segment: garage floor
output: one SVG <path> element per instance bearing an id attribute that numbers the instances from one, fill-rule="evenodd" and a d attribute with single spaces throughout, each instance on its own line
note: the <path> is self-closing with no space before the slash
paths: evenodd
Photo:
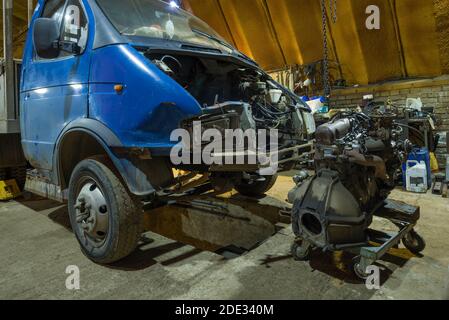
<path id="1" fill-rule="evenodd" d="M 83 256 L 74 237 L 68 228 L 67 208 L 51 201 L 35 197 L 0 204 L 0 299 L 442 299 L 448 297 L 447 286 L 449 275 L 449 199 L 428 195 L 409 194 L 398 190 L 394 191 L 392 198 L 421 206 L 422 218 L 417 229 L 428 242 L 423 257 L 414 256 L 405 249 L 395 249 L 378 264 L 382 269 L 382 289 L 377 291 L 370 291 L 354 277 L 345 265 L 351 261 L 351 256 L 316 252 L 310 262 L 296 262 L 288 251 L 294 238 L 290 226 L 279 221 L 277 213 L 293 184 L 289 175 L 281 176 L 269 197 L 255 202 L 233 194 L 218 200 L 203 199 L 196 209 L 181 206 L 166 208 L 148 214 L 146 224 L 149 229 L 159 233 L 149 232 L 139 248 L 130 258 L 109 267 L 95 265 Z M 69 264 L 80 267 L 80 291 L 70 291 L 65 288 L 66 268 Z M 206 208 L 211 202 L 222 204 Z M 388 226 L 377 220 L 376 225 Z"/>

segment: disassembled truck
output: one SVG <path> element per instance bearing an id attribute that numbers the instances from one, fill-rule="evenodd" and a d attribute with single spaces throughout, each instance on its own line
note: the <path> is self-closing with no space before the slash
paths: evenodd
<path id="1" fill-rule="evenodd" d="M 266 162 L 235 164 L 174 164 L 169 155 L 178 142 L 170 139 L 174 130 L 183 128 L 192 133 L 195 122 L 200 121 L 203 130 L 212 128 L 222 132 L 228 129 L 278 129 L 278 149 L 274 150 L 269 142 L 264 146 L 270 156 L 276 153 L 278 171 L 289 170 L 301 159 L 311 153 L 316 128 L 309 108 L 300 98 L 276 82 L 251 59 L 234 49 L 204 22 L 175 6 L 156 0 L 39 0 L 31 20 L 22 65 L 11 60 L 12 35 L 6 37 L 5 79 L 1 82 L 8 93 L 0 120 L 0 133 L 1 147 L 12 151 L 10 160 L 0 153 L 0 166 L 20 168 L 0 170 L 0 175 L 16 178 L 23 185 L 26 159 L 35 170 L 28 176 L 26 189 L 58 201 L 67 201 L 72 228 L 85 255 L 97 263 L 112 263 L 129 255 L 136 247 L 143 230 L 143 211 L 165 202 L 168 197 L 197 194 L 215 189 L 222 192 L 232 187 L 245 196 L 261 196 L 275 184 L 277 173 L 263 177 L 260 170 L 266 167 Z M 290 194 L 294 230 L 298 240 L 293 247 L 293 256 L 305 260 L 313 247 L 334 250 L 365 245 L 370 239 L 368 228 L 393 186 L 393 178 L 410 144 L 399 139 L 400 127 L 394 120 L 394 115 L 377 111 L 372 114 L 351 114 L 320 127 L 316 133 L 317 147 L 315 162 L 317 173 L 314 177 L 299 175 L 296 180 L 298 185 Z M 407 247 L 417 253 L 423 249 L 422 239 L 412 230 L 420 216 L 416 211 L 405 216 L 391 214 L 387 217 L 402 229 L 373 255 L 356 264 L 356 272 L 363 278 L 366 266 L 403 238 Z M 242 151 L 231 148 L 216 156 L 235 158 Z M 11 148 L 9 144 L 18 144 L 20 133 L 24 156 L 20 148 Z M 11 26 L 11 11 L 5 17 L 6 25 Z M 187 173 L 175 176 L 175 169 Z M 20 132 L 17 121 L 20 113 Z M 244 143 L 243 154 L 248 154 Z"/>
<path id="2" fill-rule="evenodd" d="M 221 131 L 228 129 L 279 129 L 278 165 L 280 170 L 291 168 L 303 154 L 312 148 L 308 138 L 316 131 L 310 109 L 297 96 L 271 79 L 254 61 L 237 51 L 201 20 L 169 3 L 153 0 L 40 0 L 34 13 L 24 51 L 20 85 L 20 120 L 23 150 L 26 158 L 36 172 L 27 182 L 27 189 L 53 199 L 63 200 L 67 197 L 71 225 L 84 253 L 96 263 L 110 263 L 123 258 L 134 250 L 142 233 L 143 207 L 147 208 L 169 195 L 186 191 L 189 187 L 177 188 L 180 183 L 199 175 L 204 175 L 194 186 L 220 190 L 234 186 L 240 193 L 251 196 L 261 195 L 271 188 L 276 180 L 276 174 L 265 177 L 257 173 L 266 163 L 222 165 L 195 164 L 174 166 L 170 160 L 170 152 L 177 142 L 170 139 L 172 131 L 181 127 L 191 131 L 193 121 L 200 121 L 203 129 L 214 128 Z M 190 173 L 175 178 L 172 169 L 179 169 Z M 226 149 L 222 156 L 237 156 Z"/>

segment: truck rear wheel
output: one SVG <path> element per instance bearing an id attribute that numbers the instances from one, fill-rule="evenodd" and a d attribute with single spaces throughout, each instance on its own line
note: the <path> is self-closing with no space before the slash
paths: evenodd
<path id="1" fill-rule="evenodd" d="M 120 179 L 108 165 L 104 158 L 92 158 L 80 162 L 73 171 L 69 185 L 69 212 L 72 228 L 84 254 L 95 263 L 106 264 L 112 263 L 124 258 L 134 251 L 142 232 L 143 213 L 139 208 L 138 202 L 134 200 Z"/>
<path id="2" fill-rule="evenodd" d="M 262 196 L 273 187 L 276 182 L 278 175 L 274 175 L 272 176 L 264 176 L 265 180 L 257 181 L 244 181 L 234 186 L 235 190 L 241 194 L 250 197 L 257 197 Z"/>

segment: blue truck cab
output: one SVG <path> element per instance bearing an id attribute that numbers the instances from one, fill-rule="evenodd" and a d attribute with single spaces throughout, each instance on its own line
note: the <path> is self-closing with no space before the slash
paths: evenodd
<path id="1" fill-rule="evenodd" d="M 260 177 L 256 167 L 238 165 L 174 164 L 170 159 L 171 152 L 178 142 L 171 139 L 172 131 L 182 128 L 191 131 L 194 121 L 201 121 L 206 128 L 231 129 L 279 129 L 279 170 L 291 168 L 298 160 L 314 130 L 308 107 L 295 95 L 274 81 L 252 60 L 232 47 L 204 22 L 170 3 L 154 0 L 39 0 L 29 31 L 24 52 L 20 88 L 20 120 L 23 150 L 26 158 L 47 185 L 46 190 L 60 190 L 52 195 L 61 200 L 67 200 L 72 227 L 84 253 L 96 263 L 110 263 L 125 257 L 135 249 L 142 230 L 143 203 L 150 203 L 176 192 L 180 179 L 173 176 L 174 168 L 205 176 L 212 188 L 221 189 L 230 184 L 240 192 L 249 196 L 262 194 L 273 186 L 276 176 Z"/>

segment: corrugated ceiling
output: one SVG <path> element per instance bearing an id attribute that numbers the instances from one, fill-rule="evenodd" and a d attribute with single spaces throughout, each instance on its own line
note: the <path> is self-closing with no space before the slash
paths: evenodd
<path id="1" fill-rule="evenodd" d="M 330 47 L 330 59 L 338 61 L 344 79 L 349 83 L 368 84 L 392 79 L 436 76 L 449 73 L 449 0 L 337 0 L 338 20 L 334 25 L 329 18 L 329 9 L 327 9 L 327 19 L 330 25 L 328 40 Z M 252 57 L 264 68 L 269 70 L 278 69 L 291 65 L 312 63 L 323 58 L 320 0 L 183 0 L 183 6 L 207 22 L 225 38 L 243 52 Z M 16 42 L 16 57 L 20 57 L 27 22 L 26 0 L 14 0 L 14 30 Z M 365 12 L 368 5 L 378 5 L 381 13 L 381 30 L 366 30 L 365 21 L 368 16 Z M 333 77 L 339 78 L 340 74 Z"/>
<path id="2" fill-rule="evenodd" d="M 366 84 L 393 79 L 436 76 L 449 73 L 449 58 L 448 42 L 449 0 L 337 0 L 338 22 L 331 23 L 329 7 L 327 9 L 327 20 L 330 25 L 328 40 L 331 51 L 330 58 L 340 64 L 343 77 L 350 83 Z M 208 23 L 239 49 L 255 59 L 266 69 L 277 69 L 289 65 L 312 63 L 323 58 L 322 31 L 322 18 L 320 0 L 184 0 L 183 5 Z M 376 5 L 380 8 L 381 30 L 368 30 L 365 23 L 368 16 L 365 11 L 369 5 Z"/>

